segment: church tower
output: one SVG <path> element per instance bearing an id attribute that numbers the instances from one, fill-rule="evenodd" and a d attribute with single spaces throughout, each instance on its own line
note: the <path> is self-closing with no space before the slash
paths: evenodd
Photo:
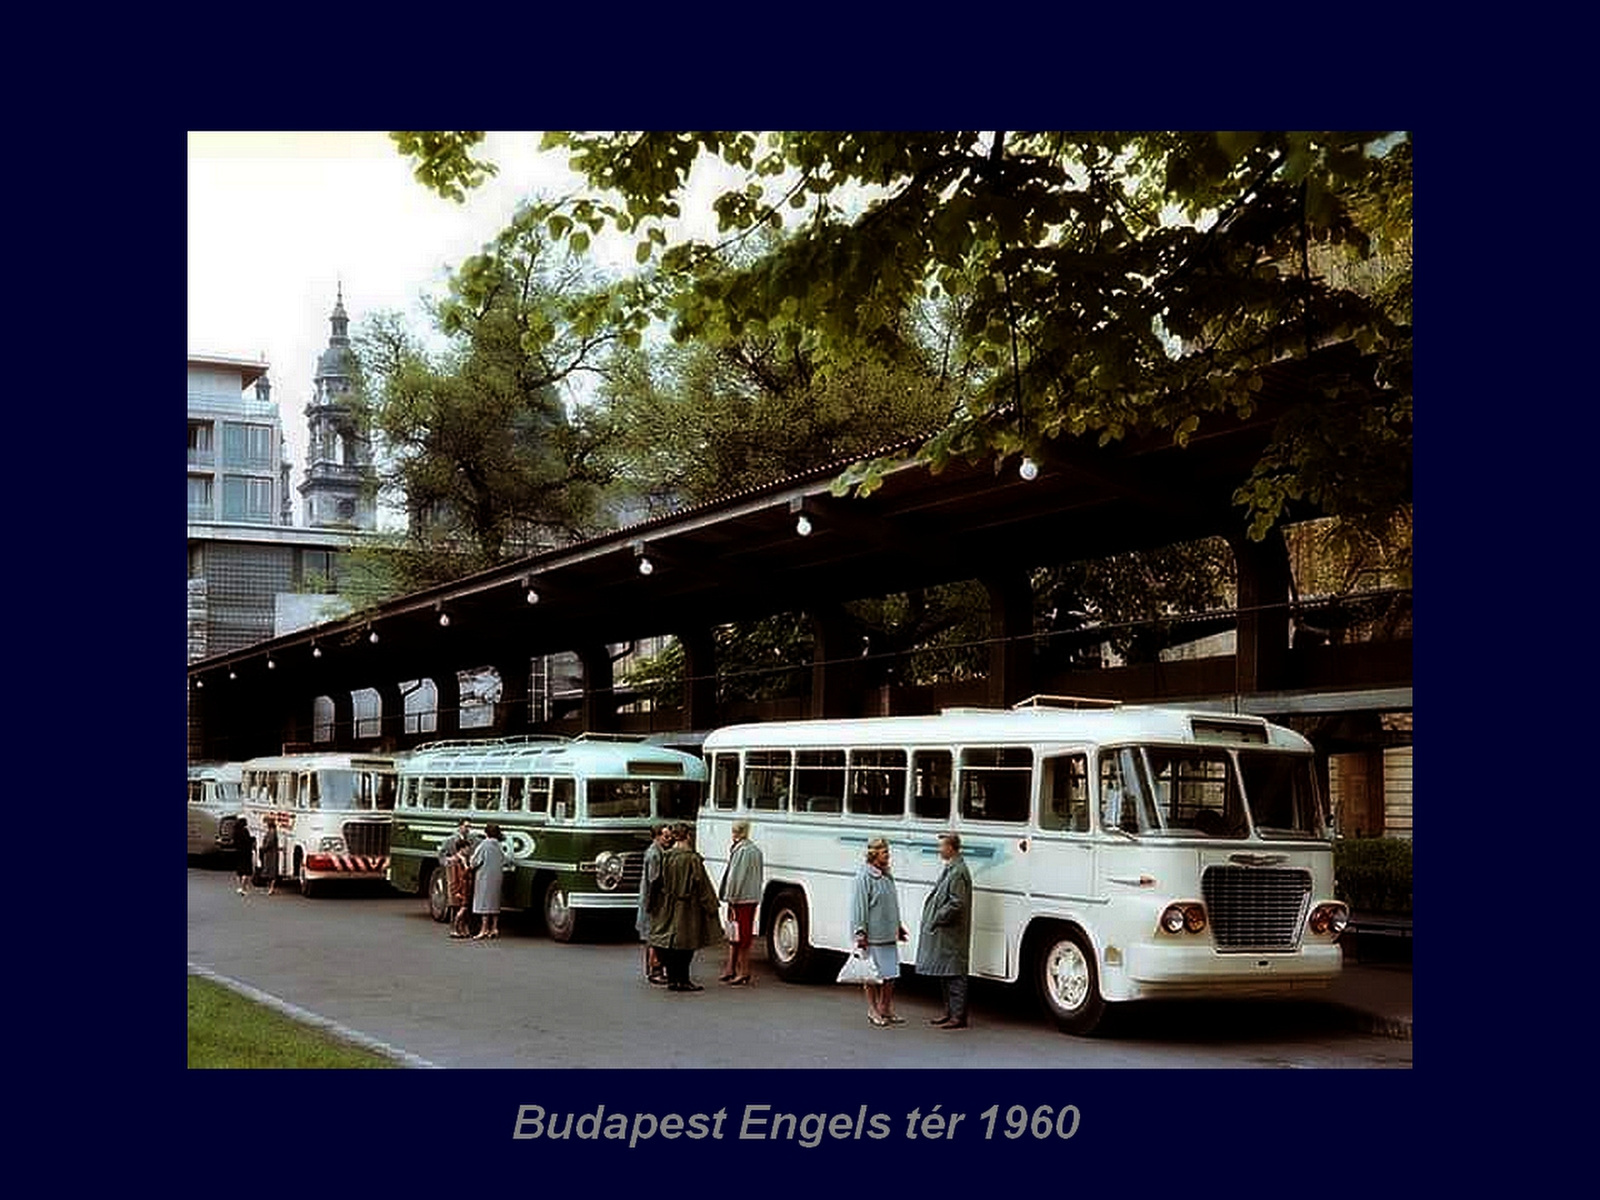
<path id="1" fill-rule="evenodd" d="M 305 479 L 299 489 L 304 500 L 304 524 L 312 528 L 351 528 L 367 530 L 376 529 L 376 472 L 373 465 L 370 429 L 355 392 L 356 362 L 348 337 L 348 318 L 342 302 L 341 282 L 330 319 L 331 331 L 328 346 L 317 359 L 313 398 L 306 409 L 310 435 Z"/>

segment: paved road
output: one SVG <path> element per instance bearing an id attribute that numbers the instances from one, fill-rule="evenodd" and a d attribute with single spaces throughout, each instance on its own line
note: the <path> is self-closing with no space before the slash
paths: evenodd
<path id="1" fill-rule="evenodd" d="M 1363 1035 L 1343 1028 L 1336 1009 L 1312 1001 L 1131 1005 L 1112 1036 L 1081 1039 L 1058 1034 L 1020 989 L 974 982 L 971 1029 L 949 1034 L 923 1024 L 940 1010 L 939 988 L 929 980 L 903 980 L 898 1008 L 910 1023 L 890 1030 L 870 1027 L 859 990 L 835 985 L 790 985 L 777 980 L 757 950 L 753 988 L 719 987 L 720 956 L 697 954 L 695 974 L 707 991 L 677 995 L 649 985 L 640 978 L 640 947 L 624 935 L 596 943 L 559 945 L 544 937 L 532 915 L 507 914 L 498 941 L 451 941 L 419 901 L 378 886 L 307 900 L 291 891 L 240 899 L 231 871 L 189 866 L 187 948 L 190 963 L 229 977 L 442 1067 L 900 1067 L 1062 1068 L 1123 1067 L 1411 1067 L 1412 1043 Z"/>

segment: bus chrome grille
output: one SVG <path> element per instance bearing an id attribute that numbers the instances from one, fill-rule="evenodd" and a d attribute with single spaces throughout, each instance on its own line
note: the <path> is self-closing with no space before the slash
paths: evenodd
<path id="1" fill-rule="evenodd" d="M 622 878 L 617 890 L 622 891 L 630 890 L 637 892 L 642 882 L 643 876 L 643 853 L 627 852 L 624 855 L 624 868 Z"/>
<path id="2" fill-rule="evenodd" d="M 390 847 L 391 823 L 385 822 L 351 821 L 343 824 L 342 831 L 348 853 L 353 855 L 372 856 L 388 855 Z"/>
<path id="3" fill-rule="evenodd" d="M 1311 890 L 1311 874 L 1305 870 L 1211 865 L 1202 876 L 1202 891 L 1215 943 L 1219 950 L 1255 951 L 1292 950 L 1298 946 Z"/>

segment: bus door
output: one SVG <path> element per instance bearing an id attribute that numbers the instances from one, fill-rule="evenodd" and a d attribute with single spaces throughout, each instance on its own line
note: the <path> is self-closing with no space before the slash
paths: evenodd
<path id="1" fill-rule="evenodd" d="M 1010 977 L 1011 933 L 1025 921 L 1029 882 L 1028 848 L 1034 753 L 1030 747 L 1005 746 L 1001 747 L 967 747 L 961 751 L 956 790 L 963 849 L 974 883 L 971 955 L 971 973 L 994 978 Z"/>
<path id="2" fill-rule="evenodd" d="M 1027 855 L 1029 866 L 1029 889 L 1037 908 L 1050 910 L 1073 909 L 1093 898 L 1096 867 L 1096 848 L 1091 838 L 1090 797 L 1088 756 L 1085 750 L 1048 751 L 1041 761 L 1037 830 Z"/>

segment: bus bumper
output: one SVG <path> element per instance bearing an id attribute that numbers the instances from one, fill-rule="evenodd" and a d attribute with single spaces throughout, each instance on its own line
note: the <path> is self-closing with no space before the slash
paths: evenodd
<path id="1" fill-rule="evenodd" d="M 638 903 L 637 893 L 579 893 L 567 892 L 567 905 L 573 909 L 637 911 Z"/>
<path id="2" fill-rule="evenodd" d="M 307 856 L 303 864 L 304 875 L 309 880 L 387 880 L 389 865 L 389 857 L 360 855 L 318 853 Z"/>
<path id="3" fill-rule="evenodd" d="M 1337 943 L 1307 944 L 1292 952 L 1219 953 L 1205 945 L 1184 946 L 1143 943 L 1127 947 L 1123 975 L 1129 989 L 1125 999 L 1191 996 L 1218 996 L 1281 995 L 1285 993 L 1324 988 L 1339 976 L 1343 955 Z"/>

